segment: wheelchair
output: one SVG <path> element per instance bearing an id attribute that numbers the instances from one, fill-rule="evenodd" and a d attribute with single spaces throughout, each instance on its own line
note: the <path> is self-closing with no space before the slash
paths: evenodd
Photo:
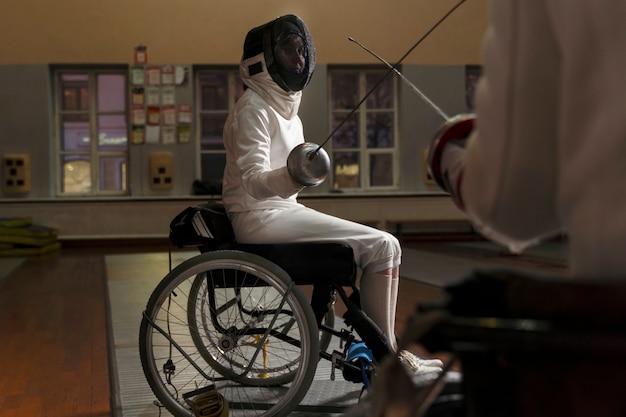
<path id="1" fill-rule="evenodd" d="M 190 207 L 174 218 L 170 225 L 170 239 L 176 247 L 197 247 L 200 253 L 172 269 L 156 287 L 149 299 L 142 318 L 139 335 L 140 358 L 146 379 L 158 400 L 175 416 L 207 415 L 258 416 L 285 416 L 296 410 L 309 390 L 320 359 L 332 362 L 332 375 L 338 369 L 347 381 L 366 384 L 375 374 L 375 365 L 392 351 L 389 342 L 380 329 L 361 311 L 356 280 L 358 271 L 349 245 L 334 243 L 265 244 L 257 245 L 237 243 L 224 208 L 218 203 L 210 203 L 199 207 Z M 345 306 L 344 321 L 349 328 L 336 331 L 334 306 L 337 296 Z M 343 349 L 327 352 L 332 336 L 341 338 Z M 213 414 L 206 413 L 200 404 L 208 402 L 212 404 Z M 309 300 L 302 289 L 304 285 L 312 286 L 312 294 Z M 351 348 L 361 349 L 355 356 Z"/>

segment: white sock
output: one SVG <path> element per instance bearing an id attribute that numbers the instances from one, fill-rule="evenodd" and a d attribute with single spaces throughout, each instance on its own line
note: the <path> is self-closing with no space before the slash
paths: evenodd
<path id="1" fill-rule="evenodd" d="M 397 345 L 395 335 L 395 320 L 398 284 L 398 279 L 391 276 L 374 273 L 364 273 L 361 278 L 360 285 L 360 291 L 361 305 L 364 312 L 381 330 L 387 337 L 393 350 L 397 352 Z"/>
<path id="2" fill-rule="evenodd" d="M 396 321 L 397 303 L 398 296 L 399 278 L 394 276 L 391 281 L 391 302 L 390 300 L 391 313 L 389 316 L 389 325 L 392 336 L 391 335 L 392 340 L 393 338 L 392 345 L 397 352 L 397 344 L 395 328 Z"/>

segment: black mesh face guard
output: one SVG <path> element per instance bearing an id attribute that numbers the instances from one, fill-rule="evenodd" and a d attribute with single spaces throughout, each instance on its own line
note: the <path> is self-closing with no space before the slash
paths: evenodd
<path id="1" fill-rule="evenodd" d="M 244 45 L 243 59 L 247 59 L 262 53 L 270 76 L 285 92 L 294 92 L 302 90 L 311 79 L 315 65 L 315 48 L 309 30 L 301 19 L 294 15 L 285 15 L 261 26 L 255 28 L 248 32 Z M 250 75 L 255 75 L 251 70 Z"/>

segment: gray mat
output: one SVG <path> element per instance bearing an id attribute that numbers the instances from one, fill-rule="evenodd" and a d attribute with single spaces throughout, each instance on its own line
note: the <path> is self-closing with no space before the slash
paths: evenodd
<path id="1" fill-rule="evenodd" d="M 522 272 L 530 275 L 553 276 L 557 277 L 562 276 L 566 273 L 566 245 L 558 243 L 548 243 L 531 248 L 521 255 L 511 255 L 500 246 L 491 242 L 483 241 L 476 242 L 456 242 L 417 249 L 411 248 L 403 248 L 402 264 L 400 268 L 401 276 L 415 281 L 438 287 L 444 287 L 455 283 L 469 276 L 476 270 L 509 270 Z"/>

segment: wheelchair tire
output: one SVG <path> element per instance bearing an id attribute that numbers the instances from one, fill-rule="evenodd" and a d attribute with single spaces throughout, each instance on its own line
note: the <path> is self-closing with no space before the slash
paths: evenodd
<path id="1" fill-rule="evenodd" d="M 317 367 L 319 352 L 319 333 L 313 312 L 304 294 L 295 286 L 286 272 L 272 262 L 251 253 L 230 250 L 205 253 L 185 261 L 171 271 L 158 285 L 149 299 L 141 324 L 139 341 L 140 357 L 145 376 L 156 397 L 175 417 L 192 416 L 191 407 L 184 398 L 185 394 L 206 386 L 214 385 L 217 390 L 228 402 L 231 416 L 284 416 L 289 414 L 300 402 L 308 391 Z"/>

